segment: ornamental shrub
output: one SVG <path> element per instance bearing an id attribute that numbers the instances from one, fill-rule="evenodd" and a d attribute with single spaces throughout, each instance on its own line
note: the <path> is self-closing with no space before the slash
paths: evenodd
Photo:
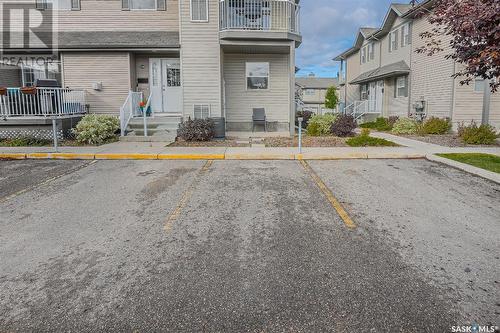
<path id="1" fill-rule="evenodd" d="M 332 125 L 337 118 L 337 115 L 330 113 L 326 113 L 323 115 L 313 115 L 309 120 L 307 128 L 307 134 L 311 136 L 315 136 L 328 135 L 331 133 L 330 130 Z"/>
<path id="2" fill-rule="evenodd" d="M 349 115 L 342 114 L 337 117 L 335 121 L 331 126 L 331 132 L 333 135 L 341 137 L 345 137 L 351 135 L 353 131 L 357 126 L 357 124 L 353 116 Z"/>
<path id="3" fill-rule="evenodd" d="M 431 117 L 424 122 L 422 126 L 422 133 L 425 134 L 445 134 L 449 132 L 452 126 L 451 122 L 449 118 L 443 119 L 435 117 Z"/>
<path id="4" fill-rule="evenodd" d="M 72 131 L 75 134 L 77 142 L 95 145 L 103 144 L 116 137 L 116 133 L 120 128 L 120 122 L 117 117 L 105 115 L 90 114 L 83 117 Z"/>
<path id="5" fill-rule="evenodd" d="M 177 132 L 178 137 L 186 141 L 208 141 L 212 139 L 215 135 L 215 126 L 212 120 L 208 119 L 195 119 L 193 120 L 189 119 L 181 123 Z"/>
<path id="6" fill-rule="evenodd" d="M 458 131 L 459 135 L 464 143 L 469 144 L 482 144 L 489 145 L 494 144 L 496 139 L 499 135 L 494 127 L 490 125 L 484 124 L 479 126 L 473 121 L 469 126 L 465 126 L 461 125 Z"/>
<path id="7" fill-rule="evenodd" d="M 387 118 L 379 117 L 375 120 L 375 121 L 362 124 L 358 127 L 363 128 L 375 129 L 381 131 L 387 131 L 391 130 L 394 123 L 393 121 L 392 125 Z"/>
<path id="8" fill-rule="evenodd" d="M 415 120 L 407 118 L 399 118 L 395 123 L 393 127 L 392 132 L 395 134 L 413 134 L 417 133 L 418 129 L 418 124 Z"/>

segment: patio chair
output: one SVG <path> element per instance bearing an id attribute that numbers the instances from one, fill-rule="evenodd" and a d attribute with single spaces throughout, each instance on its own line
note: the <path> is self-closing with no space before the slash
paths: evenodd
<path id="1" fill-rule="evenodd" d="M 254 108 L 253 111 L 253 117 L 252 115 L 253 122 L 253 126 L 252 131 L 254 131 L 256 125 L 264 125 L 264 129 L 266 133 L 267 131 L 267 124 L 265 110 L 264 108 Z"/>

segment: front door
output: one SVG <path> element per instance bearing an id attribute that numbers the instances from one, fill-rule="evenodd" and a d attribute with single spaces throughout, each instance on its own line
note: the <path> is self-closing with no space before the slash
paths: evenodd
<path id="1" fill-rule="evenodd" d="M 382 113 L 383 106 L 384 86 L 384 81 L 382 80 L 377 82 L 376 93 L 376 112 Z"/>
<path id="2" fill-rule="evenodd" d="M 368 110 L 372 113 L 382 112 L 383 102 L 384 82 L 382 81 L 378 81 L 374 82 L 370 82 L 369 85 L 369 102 L 368 100 L 369 105 Z"/>
<path id="3" fill-rule="evenodd" d="M 170 59 L 150 58 L 150 87 L 152 99 L 151 104 L 154 114 L 182 114 L 182 88 L 181 84 L 180 59 Z"/>

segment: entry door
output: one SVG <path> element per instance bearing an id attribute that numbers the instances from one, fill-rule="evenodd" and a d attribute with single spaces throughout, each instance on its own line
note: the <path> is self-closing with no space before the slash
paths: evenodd
<path id="1" fill-rule="evenodd" d="M 174 113 L 178 114 L 182 113 L 182 91 L 181 80 L 180 59 L 161 59 L 162 71 L 162 83 L 163 93 L 162 97 L 163 107 L 163 112 L 168 113 Z"/>
<path id="2" fill-rule="evenodd" d="M 383 104 L 384 88 L 384 80 L 383 82 L 382 80 L 377 82 L 376 93 L 376 107 L 375 111 L 381 113 L 383 108 Z"/>
<path id="3" fill-rule="evenodd" d="M 375 112 L 377 99 L 377 83 L 375 82 L 370 82 L 369 85 L 369 93 L 368 104 L 369 102 L 368 111 L 371 112 Z"/>

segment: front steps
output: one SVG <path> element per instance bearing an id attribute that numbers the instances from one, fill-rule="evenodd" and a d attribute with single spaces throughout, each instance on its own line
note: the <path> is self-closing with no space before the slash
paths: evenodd
<path id="1" fill-rule="evenodd" d="M 177 136 L 177 132 L 178 126 L 181 121 L 181 117 L 166 117 L 159 116 L 155 117 L 147 117 L 147 137 L 144 136 L 144 122 L 143 118 L 135 118 L 131 120 L 127 129 L 126 136 L 120 137 L 120 141 L 129 142 L 174 142 Z"/>

